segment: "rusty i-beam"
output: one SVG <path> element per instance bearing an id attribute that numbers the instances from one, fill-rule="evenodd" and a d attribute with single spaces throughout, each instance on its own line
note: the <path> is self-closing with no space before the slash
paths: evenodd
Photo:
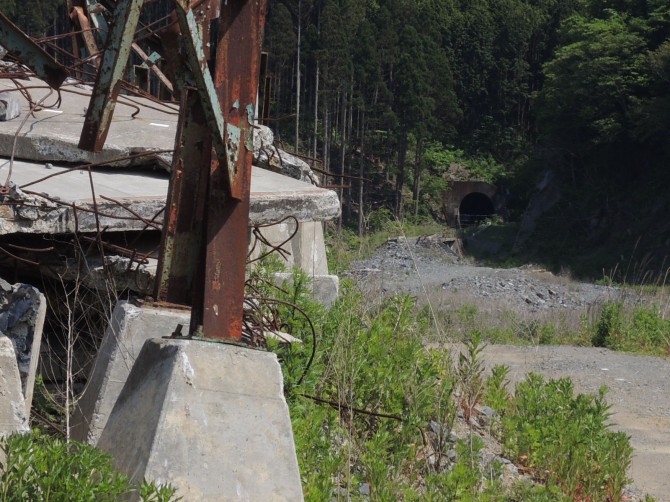
<path id="1" fill-rule="evenodd" d="M 158 301 L 192 306 L 190 334 L 240 343 L 242 339 L 242 325 L 253 141 L 252 136 L 266 6 L 267 0 L 208 0 L 191 3 L 187 0 L 175 0 L 174 25 L 163 33 L 164 52 L 175 74 L 173 78 L 182 106 L 175 146 L 155 295 Z M 79 146 L 94 151 L 102 148 L 112 116 L 122 74 L 128 59 L 142 0 L 128 0 L 119 2 L 88 110 Z M 210 23 L 218 23 L 214 46 L 209 48 Z M 210 53 L 214 60 L 208 61 Z"/>

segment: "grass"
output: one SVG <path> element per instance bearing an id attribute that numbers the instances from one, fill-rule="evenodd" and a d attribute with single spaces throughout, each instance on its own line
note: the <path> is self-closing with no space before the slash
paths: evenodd
<path id="1" fill-rule="evenodd" d="M 305 497 L 307 501 L 336 500 L 560 500 L 621 500 L 632 453 L 627 436 L 609 430 L 609 414 L 604 391 L 597 397 L 574 395 L 569 380 L 545 381 L 534 375 L 511 391 L 507 387 L 507 368 L 495 367 L 489 377 L 479 357 L 483 345 L 474 335 L 456 364 L 448 351 L 426 349 L 425 337 L 432 320 L 409 296 L 397 296 L 369 303 L 353 284 L 345 282 L 339 299 L 329 312 L 309 302 L 307 290 L 286 292 L 311 318 L 318 334 L 316 355 L 310 365 L 311 343 L 274 347 L 282 361 Z M 529 475 L 525 480 L 505 481 L 503 461 L 477 431 L 483 405 L 497 411 L 490 428 L 504 447 L 505 454 Z M 464 325 L 475 322 L 479 311 L 468 306 L 456 314 Z M 466 433 L 454 435 L 457 423 L 466 423 Z M 292 333 L 305 340 L 309 337 L 298 329 Z"/>

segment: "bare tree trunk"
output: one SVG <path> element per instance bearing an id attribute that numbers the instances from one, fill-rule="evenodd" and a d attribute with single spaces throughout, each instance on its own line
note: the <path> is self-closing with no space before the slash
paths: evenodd
<path id="1" fill-rule="evenodd" d="M 318 116 L 319 94 L 319 61 L 317 60 L 316 64 L 315 87 L 314 117 L 313 140 L 313 158 L 316 159 L 317 157 L 317 145 L 318 123 Z"/>
<path id="2" fill-rule="evenodd" d="M 360 150 L 359 173 L 359 184 L 358 203 L 359 207 L 358 222 L 358 233 L 362 238 L 364 231 L 364 174 L 365 152 L 365 114 L 363 111 L 362 115 L 360 129 Z"/>
<path id="3" fill-rule="evenodd" d="M 353 106 L 354 98 L 353 75 L 352 73 L 350 84 L 348 121 L 347 146 L 348 153 L 347 174 L 352 175 L 353 173 L 353 143 L 354 139 L 353 132 Z M 350 222 L 353 203 L 353 189 L 347 189 L 346 220 Z"/>
<path id="4" fill-rule="evenodd" d="M 330 152 L 331 130 L 330 122 L 329 117 L 329 102 L 326 95 L 326 98 L 323 108 L 324 114 L 324 155 L 324 164 L 323 164 L 325 172 L 330 172 Z M 328 185 L 328 176 L 324 174 L 324 185 Z"/>
<path id="5" fill-rule="evenodd" d="M 398 156 L 397 176 L 395 189 L 396 193 L 395 202 L 395 212 L 398 219 L 402 219 L 402 192 L 404 184 L 406 159 L 408 144 L 407 132 L 403 129 L 399 135 Z"/>
<path id="6" fill-rule="evenodd" d="M 413 193 L 414 211 L 414 215 L 417 216 L 418 214 L 419 203 L 420 187 L 420 181 L 422 170 L 423 138 L 418 138 L 417 140 L 415 156 L 414 174 Z"/>
<path id="7" fill-rule="evenodd" d="M 299 141 L 299 133 L 300 111 L 301 76 L 301 71 L 300 67 L 301 63 L 301 17 L 302 1 L 298 0 L 297 34 L 297 50 L 296 73 L 296 112 L 295 135 L 295 152 L 298 153 Z"/>
<path id="8" fill-rule="evenodd" d="M 340 157 L 340 173 L 339 184 L 342 185 L 344 184 L 346 144 L 347 118 L 347 94 L 345 90 L 342 95 L 341 106 L 341 120 Z M 340 231 L 342 227 L 344 208 L 344 189 L 340 187 L 339 192 L 341 209 L 338 221 L 338 231 Z"/>

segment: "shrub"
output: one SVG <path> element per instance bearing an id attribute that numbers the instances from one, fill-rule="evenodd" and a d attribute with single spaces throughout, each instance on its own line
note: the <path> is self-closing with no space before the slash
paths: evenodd
<path id="1" fill-rule="evenodd" d="M 632 451 L 628 436 L 620 432 L 613 432 L 608 429 L 609 407 L 605 402 L 605 388 L 601 388 L 598 396 L 574 395 L 572 381 L 565 379 L 545 381 L 539 374 L 529 374 L 526 380 L 517 385 L 515 394 L 502 420 L 504 443 L 506 453 L 530 471 L 535 479 L 550 486 L 557 486 L 563 494 L 575 500 L 621 500 L 623 488 L 628 481 L 626 473 L 631 461 Z"/>
<path id="2" fill-rule="evenodd" d="M 160 502 L 175 500 L 175 489 L 169 486 L 158 486 L 152 483 L 144 483 L 138 488 L 133 487 L 128 478 L 114 470 L 111 465 L 111 457 L 88 445 L 74 441 L 67 442 L 44 435 L 38 431 L 27 434 L 14 434 L 4 439 L 0 444 L 4 458 L 0 464 L 0 502 L 29 501 L 80 502 L 97 501 L 115 501 L 138 490 L 143 501 Z"/>

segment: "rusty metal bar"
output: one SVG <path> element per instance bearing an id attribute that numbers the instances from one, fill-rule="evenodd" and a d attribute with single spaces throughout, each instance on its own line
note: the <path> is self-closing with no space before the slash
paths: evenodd
<path id="1" fill-rule="evenodd" d="M 136 27 L 138 22 L 143 0 L 126 0 L 118 2 L 114 15 L 114 21 L 108 36 L 106 47 L 99 69 L 95 85 L 87 111 L 79 144 L 80 148 L 91 151 L 100 151 L 104 145 L 112 118 L 124 71 L 127 64 Z"/>
<path id="2" fill-rule="evenodd" d="M 139 45 L 133 42 L 132 47 L 133 51 L 137 54 L 148 67 L 157 77 L 169 91 L 171 93 L 175 92 L 174 91 L 172 84 L 170 81 L 157 66 L 142 49 Z"/>
<path id="3" fill-rule="evenodd" d="M 215 82 L 218 99 L 222 106 L 226 127 L 226 141 L 237 135 L 238 150 L 226 158 L 228 165 L 223 164 L 220 159 L 213 159 L 210 174 L 207 219 L 207 245 L 205 259 L 203 321 L 203 333 L 205 337 L 241 342 L 246 258 L 248 239 L 249 204 L 253 147 L 254 104 L 257 96 L 261 49 L 267 0 L 228 0 L 221 7 L 216 53 Z M 235 199 L 226 197 L 225 183 L 231 172 L 234 173 L 230 189 L 236 195 Z"/>
<path id="4" fill-rule="evenodd" d="M 12 55 L 32 70 L 43 80 L 50 86 L 55 89 L 59 88 L 68 75 L 67 69 L 54 60 L 51 56 L 15 25 L 0 11 L 0 42 L 7 50 Z"/>
<path id="5" fill-rule="evenodd" d="M 183 59 L 180 53 L 180 41 L 182 37 L 177 23 L 176 11 L 169 16 L 175 21 L 161 31 L 161 41 L 168 66 L 171 70 L 176 93 L 181 99 L 181 111 L 177 131 L 161 246 L 155 286 L 155 297 L 158 302 L 187 305 L 196 305 L 192 297 L 202 297 L 202 265 L 204 250 L 204 209 L 206 202 L 208 173 L 211 160 L 211 136 L 199 95 L 196 91 L 187 87 L 185 79 Z"/>
<path id="6" fill-rule="evenodd" d="M 79 27 L 81 34 L 83 40 L 95 67 L 99 67 L 100 58 L 99 51 L 89 20 L 82 7 L 74 6 L 70 14 L 70 18 L 75 25 Z"/>

